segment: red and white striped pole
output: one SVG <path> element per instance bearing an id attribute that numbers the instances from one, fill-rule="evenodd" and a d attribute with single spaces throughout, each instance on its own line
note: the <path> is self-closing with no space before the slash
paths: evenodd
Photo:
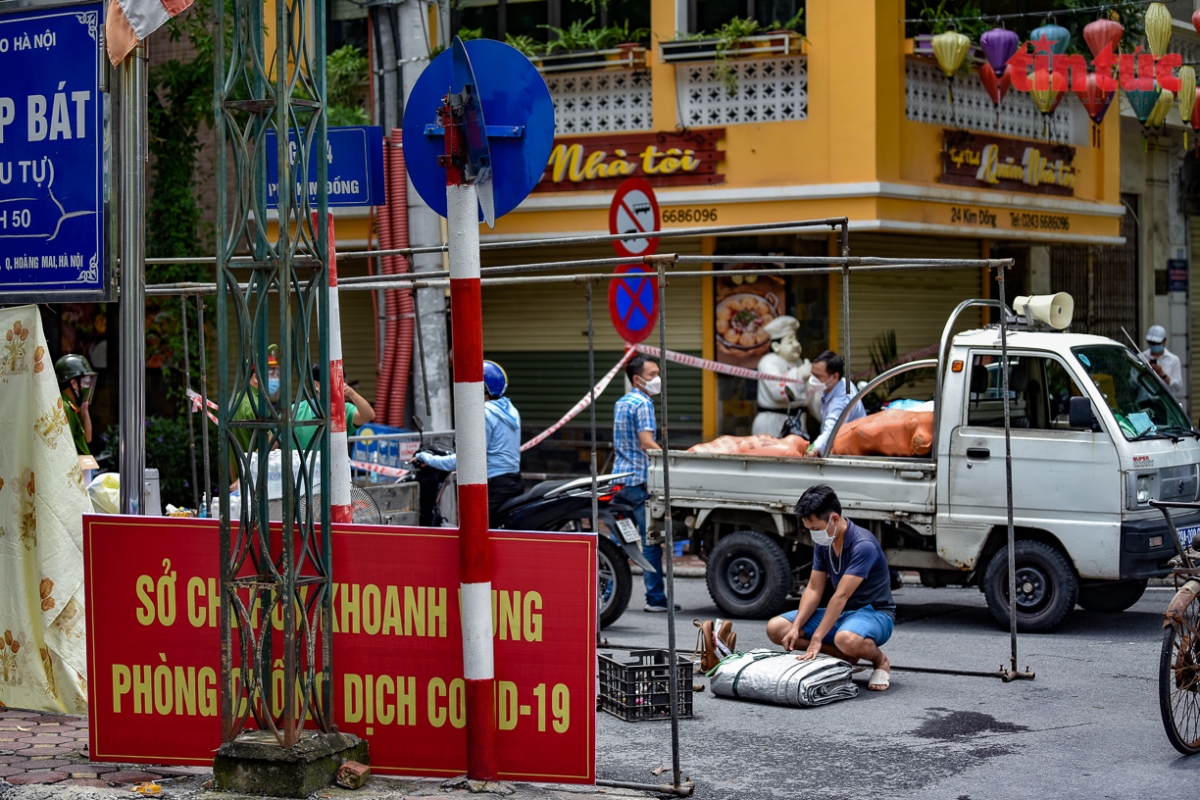
<path id="1" fill-rule="evenodd" d="M 330 484 L 329 490 L 331 522 L 352 523 L 353 514 L 351 501 L 349 452 L 347 438 L 342 344 L 336 258 L 335 227 L 332 212 L 327 212 L 329 324 L 329 366 L 330 386 L 324 388 L 329 391 L 330 405 L 330 452 L 326 455 L 330 460 Z M 319 223 L 318 212 L 313 212 L 314 231 Z"/>
<path id="2" fill-rule="evenodd" d="M 448 102 L 443 107 L 446 154 L 448 243 L 450 272 L 453 347 L 455 434 L 457 466 L 464 680 L 466 685 L 467 776 L 474 780 L 494 781 L 498 779 L 495 745 L 494 659 L 491 602 L 492 555 L 488 531 L 488 510 L 481 295 L 477 190 L 475 184 L 464 182 L 462 166 L 466 157 L 465 139 Z"/>

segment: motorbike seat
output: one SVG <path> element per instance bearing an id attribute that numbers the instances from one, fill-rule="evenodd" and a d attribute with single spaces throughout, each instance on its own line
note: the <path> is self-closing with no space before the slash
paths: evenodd
<path id="1" fill-rule="evenodd" d="M 520 505 L 538 500 L 552 490 L 569 482 L 570 478 L 565 480 L 553 480 L 543 481 L 533 486 L 530 490 L 507 501 L 498 509 L 497 513 L 505 512 Z"/>

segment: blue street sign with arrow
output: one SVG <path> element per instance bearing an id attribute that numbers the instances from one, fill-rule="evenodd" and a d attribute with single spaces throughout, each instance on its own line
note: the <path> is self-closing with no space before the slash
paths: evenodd
<path id="1" fill-rule="evenodd" d="M 464 124 L 470 162 L 464 169 L 467 178 L 476 184 L 480 199 L 482 220 L 492 223 L 518 206 L 542 177 L 553 146 L 554 128 L 554 105 L 543 78 L 529 60 L 509 44 L 487 39 L 456 40 L 455 46 L 436 57 L 420 76 L 409 97 L 404 116 L 405 163 L 416 190 L 427 205 L 441 216 L 446 216 L 446 175 L 437 158 L 444 154 L 444 133 L 437 115 L 446 93 L 463 93 L 466 104 Z M 481 85 L 474 76 L 485 76 Z M 490 210 L 486 196 L 491 194 Z"/>
<path id="2" fill-rule="evenodd" d="M 15 301 L 105 300 L 111 295 L 105 248 L 104 97 L 99 91 L 100 57 L 99 30 L 103 22 L 102 7 L 99 3 L 0 15 L 0 73 L 5 79 L 0 103 L 0 295 Z"/>

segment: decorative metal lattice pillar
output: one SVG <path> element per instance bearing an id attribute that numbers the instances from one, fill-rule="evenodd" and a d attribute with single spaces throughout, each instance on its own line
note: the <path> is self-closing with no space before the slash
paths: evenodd
<path id="1" fill-rule="evenodd" d="M 326 152 L 324 0 L 280 0 L 266 5 L 260 0 L 215 0 L 215 106 L 218 155 L 217 316 L 219 351 L 219 431 L 223 741 L 232 742 L 251 721 L 289 748 L 297 742 L 307 718 L 326 733 L 333 727 L 330 507 L 327 493 L 317 495 L 329 481 L 329 392 L 316 388 L 329 386 L 327 248 L 326 216 L 326 158 L 316 158 L 316 175 L 309 174 L 310 151 Z M 268 471 L 273 449 L 280 455 L 282 532 L 270 530 Z M 265 376 L 271 339 L 278 345 L 280 376 L 279 401 L 268 398 Z M 277 198 L 278 224 L 268 225 L 267 193 Z M 277 162 L 278 186 L 268 186 L 267 159 Z M 230 483 L 240 480 L 240 502 L 231 508 Z M 266 52 L 266 33 L 273 35 L 273 52 Z M 269 131 L 275 133 L 275 147 L 266 149 Z M 265 19 L 264 9 L 274 9 L 273 19 Z"/>

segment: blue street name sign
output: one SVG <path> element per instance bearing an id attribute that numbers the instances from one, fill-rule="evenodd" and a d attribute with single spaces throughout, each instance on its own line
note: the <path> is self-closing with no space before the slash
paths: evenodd
<path id="1" fill-rule="evenodd" d="M 104 97 L 99 91 L 100 49 L 98 38 L 103 19 L 101 3 L 0 14 L 0 208 L 0 298 L 34 302 L 109 299 L 111 286 L 105 250 Z"/>
<path id="2" fill-rule="evenodd" d="M 381 206 L 386 204 L 382 127 L 377 126 L 328 127 L 326 148 L 328 203 L 329 207 L 364 206 Z M 276 139 L 274 131 L 267 131 L 265 147 L 268 177 L 267 200 L 269 207 L 278 207 L 278 169 L 275 157 Z M 315 209 L 317 201 L 317 188 L 316 147 L 310 154 L 307 179 L 310 202 Z M 294 169 L 299 145 L 295 130 L 290 130 L 289 137 L 291 160 Z M 296 179 L 296 197 L 301 197 L 303 190 L 298 173 Z"/>

